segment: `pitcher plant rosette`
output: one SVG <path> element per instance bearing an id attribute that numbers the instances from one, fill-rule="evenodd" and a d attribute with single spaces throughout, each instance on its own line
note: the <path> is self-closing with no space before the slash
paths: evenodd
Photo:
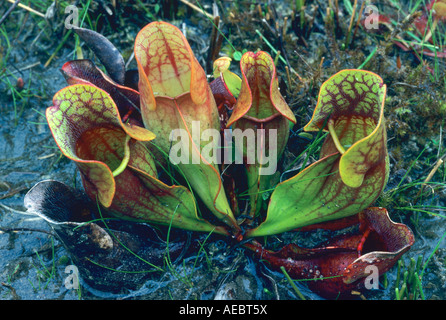
<path id="1" fill-rule="evenodd" d="M 415 239 L 407 226 L 393 222 L 384 208 L 370 208 L 386 186 L 389 171 L 384 114 L 386 86 L 377 74 L 360 70 L 343 70 L 329 78 L 321 87 L 312 119 L 303 129 L 307 131 L 324 131 L 328 133 L 321 149 L 319 159 L 289 179 L 280 182 L 264 172 L 265 166 L 261 155 L 275 156 L 274 163 L 279 163 L 288 142 L 290 124 L 296 122 L 295 116 L 279 90 L 275 64 L 266 52 L 246 52 L 240 60 L 241 78 L 229 71 L 230 58 L 222 57 L 215 62 L 214 81 L 209 84 L 205 73 L 193 53 L 186 38 L 176 26 L 162 22 L 153 22 L 143 28 L 136 37 L 134 51 L 138 69 L 138 90 L 112 79 L 88 60 L 68 61 L 61 70 L 70 85 L 57 93 L 46 113 L 48 123 L 56 143 L 64 155 L 76 163 L 86 194 L 107 212 L 121 219 L 159 224 L 187 230 L 217 233 L 243 246 L 264 262 L 279 270 L 282 266 L 295 278 L 316 279 L 308 286 L 325 297 L 335 297 L 359 288 L 368 274 L 364 268 L 372 263 L 383 274 L 410 248 Z M 291 243 L 275 252 L 260 244 L 258 238 L 305 228 L 333 228 L 345 221 L 357 226 L 357 231 L 334 239 L 316 248 L 303 248 Z M 241 154 L 242 173 L 229 177 L 235 184 L 246 188 L 247 198 L 227 188 L 223 180 L 226 164 L 216 161 L 228 128 L 242 134 L 258 132 L 256 144 L 238 143 L 230 144 L 232 154 Z M 178 130 L 187 133 L 181 137 L 178 151 L 183 152 L 183 161 L 172 163 L 173 137 Z M 214 136 L 205 141 L 193 131 L 219 133 L 220 139 Z M 176 172 L 169 172 L 166 167 L 174 168 Z M 271 192 L 269 198 L 264 196 L 267 190 Z"/>

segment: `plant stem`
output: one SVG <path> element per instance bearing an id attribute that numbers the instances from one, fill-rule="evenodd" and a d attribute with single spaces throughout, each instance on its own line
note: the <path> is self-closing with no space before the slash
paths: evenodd
<path id="1" fill-rule="evenodd" d="M 179 1 L 196 11 L 203 14 L 208 18 L 212 20 L 214 19 L 214 16 L 205 11 L 201 6 L 201 5 L 198 7 L 186 0 L 181 0 Z M 198 1 L 197 2 L 199 5 Z"/>
<path id="2" fill-rule="evenodd" d="M 54 52 L 47 61 L 44 66 L 44 68 L 48 67 L 48 66 L 54 58 L 59 50 L 60 50 L 65 43 L 68 38 L 71 34 L 72 33 L 72 29 L 70 29 L 65 35 L 64 37 L 58 46 L 55 50 Z"/>
<path id="3" fill-rule="evenodd" d="M 301 300 L 306 300 L 306 299 L 296 286 L 291 278 L 286 271 L 284 267 L 285 266 L 281 266 L 280 268 L 282 272 L 287 279 L 290 284 L 294 290 Z"/>
<path id="4" fill-rule="evenodd" d="M 347 32 L 345 44 L 344 48 L 346 49 L 349 45 L 351 32 L 352 31 L 353 23 L 356 14 L 357 4 L 357 0 L 354 1 L 354 2 L 352 15 L 350 21 L 349 26 Z"/>
<path id="5" fill-rule="evenodd" d="M 274 47 L 263 35 L 257 28 L 255 31 L 262 39 L 268 46 L 274 54 L 278 55 L 278 52 Z M 287 63 L 283 56 L 279 55 L 279 59 L 286 65 L 287 65 Z M 293 71 L 292 67 L 290 70 Z"/>
<path id="6" fill-rule="evenodd" d="M 42 13 L 37 11 L 26 5 L 24 5 L 20 3 L 18 3 L 18 7 L 19 7 L 26 10 L 43 18 L 46 16 Z M 8 2 L 12 3 L 16 2 L 13 0 L 7 0 Z"/>
<path id="7" fill-rule="evenodd" d="M 424 41 L 424 42 L 428 42 L 432 36 L 432 35 L 436 28 L 439 20 L 439 16 L 435 17 L 434 22 L 433 20 L 432 26 L 429 31 L 427 35 L 425 36 Z"/>

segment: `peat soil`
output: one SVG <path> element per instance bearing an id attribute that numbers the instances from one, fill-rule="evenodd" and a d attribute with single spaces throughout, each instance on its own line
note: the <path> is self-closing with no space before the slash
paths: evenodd
<path id="1" fill-rule="evenodd" d="M 360 67 L 378 73 L 389 87 L 385 108 L 391 169 L 388 187 L 375 205 L 387 207 L 392 220 L 410 225 L 416 237 L 415 245 L 402 257 L 407 267 L 411 258 L 416 260 L 421 256 L 424 269 L 422 282 L 425 299 L 446 299 L 446 242 L 443 238 L 446 230 L 446 191 L 445 184 L 446 170 L 444 164 L 438 167 L 426 187 L 422 185 L 438 160 L 446 154 L 443 124 L 446 113 L 445 64 L 443 59 L 403 50 L 390 39 L 405 38 L 413 29 L 412 24 L 405 25 L 404 20 L 411 11 L 404 2 L 378 1 L 379 13 L 390 17 L 395 23 L 370 32 L 354 21 L 350 41 L 346 42 L 351 14 L 345 1 L 339 1 L 338 10 L 327 11 L 329 1 L 307 1 L 304 21 L 301 25 L 300 11 L 295 12 L 295 3 L 290 1 L 271 2 L 217 1 L 213 8 L 211 1 L 200 1 L 202 8 L 211 14 L 218 9 L 222 31 L 225 35 L 219 55 L 228 55 L 237 60 L 237 55 L 245 50 L 265 50 L 275 57 L 273 49 L 279 51 L 289 67 L 288 72 L 280 58 L 277 63 L 282 92 L 298 119 L 285 156 L 290 159 L 297 156 L 310 142 L 298 130 L 310 119 L 320 85 L 333 74 L 343 69 Z M 151 278 L 138 290 L 124 290 L 118 293 L 94 290 L 81 279 L 79 290 L 67 288 L 65 268 L 72 263 L 70 256 L 44 220 L 26 213 L 23 202 L 26 192 L 39 181 L 52 179 L 80 187 L 78 173 L 74 164 L 62 156 L 55 144 L 45 118 L 45 109 L 51 105 L 52 96 L 67 84 L 58 69 L 76 56 L 76 38 L 63 26 L 68 16 L 64 11 L 65 1 L 51 7 L 52 1 L 21 1 L 44 14 L 45 18 L 17 6 L 0 26 L 0 299 L 188 299 L 192 300 L 225 299 L 300 299 L 282 273 L 273 271 L 243 250 L 220 239 L 200 235 L 204 250 L 190 254 L 161 274 Z M 134 39 L 139 29 L 154 20 L 163 20 L 174 24 L 186 31 L 187 37 L 200 63 L 205 67 L 208 60 L 212 23 L 201 12 L 179 1 L 123 1 L 118 3 L 103 1 L 79 1 L 77 5 L 81 13 L 88 8 L 83 27 L 94 28 L 109 38 L 121 51 L 130 68 L 135 67 L 131 55 Z M 394 300 L 397 269 L 396 265 L 380 282 L 380 289 L 366 292 L 356 298 Z M 315 246 L 329 232 L 293 235 L 303 245 Z M 305 283 L 298 281 L 297 286 L 307 299 L 322 299 L 307 289 Z M 91 52 L 80 42 L 84 57 L 95 59 Z M 0 5 L 0 17 L 12 4 L 3 1 Z M 397 28 L 401 28 L 391 38 L 387 36 Z M 239 74 L 236 60 L 233 71 Z M 438 28 L 444 28 L 440 20 Z"/>

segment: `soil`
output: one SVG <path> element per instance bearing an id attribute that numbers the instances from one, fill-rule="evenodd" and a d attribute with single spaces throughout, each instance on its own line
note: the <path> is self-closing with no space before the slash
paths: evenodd
<path id="1" fill-rule="evenodd" d="M 389 26 L 384 24 L 372 32 L 354 23 L 349 44 L 345 46 L 351 14 L 345 4 L 351 1 L 339 1 L 339 10 L 327 16 L 328 1 L 306 1 L 305 20 L 302 28 L 293 3 L 286 1 L 273 2 L 215 1 L 221 20 L 221 30 L 226 36 L 219 54 L 234 57 L 245 50 L 264 50 L 275 56 L 265 39 L 286 59 L 293 72 L 279 59 L 277 65 L 282 93 L 298 119 L 285 156 L 292 157 L 299 154 L 309 142 L 299 134 L 302 127 L 310 120 L 321 84 L 339 70 L 360 67 L 370 54 L 376 52 L 362 68 L 379 74 L 388 87 L 385 111 L 391 170 L 388 186 L 375 205 L 387 207 L 392 220 L 408 224 L 415 234 L 416 244 L 403 257 L 406 267 L 420 256 L 425 266 L 422 282 L 425 299 L 446 299 L 446 244 L 444 240 L 446 221 L 445 164 L 439 166 L 426 186 L 422 185 L 438 160 L 446 155 L 443 127 L 446 107 L 445 63 L 443 59 L 404 50 L 391 40 L 399 37 L 407 39 L 408 32 L 414 32 L 413 23 L 407 23 L 406 17 L 411 10 L 404 1 L 377 1 L 378 12 L 401 24 Z M 15 8 L 0 26 L 0 295 L 0 299 L 188 299 L 192 300 L 227 299 L 299 299 L 282 273 L 274 271 L 239 248 L 218 238 L 199 236 L 204 243 L 203 250 L 191 253 L 158 277 L 150 278 L 141 288 L 117 293 L 95 290 L 81 279 L 80 290 L 68 289 L 64 281 L 67 277 L 66 267 L 72 264 L 71 257 L 45 221 L 26 212 L 23 202 L 26 192 L 39 181 L 53 179 L 81 188 L 77 169 L 73 163 L 62 156 L 54 141 L 45 119 L 45 109 L 51 105 L 52 95 L 67 85 L 59 70 L 64 63 L 75 58 L 75 37 L 63 26 L 68 16 L 64 13 L 63 2 L 51 8 L 52 1 L 21 1 L 48 16 L 43 18 L 20 7 Z M 93 28 L 107 37 L 121 52 L 130 69 L 136 67 L 131 57 L 135 35 L 142 27 L 154 20 L 167 21 L 183 29 L 201 65 L 207 66 L 212 24 L 201 12 L 186 5 L 181 1 L 117 1 L 115 6 L 107 1 L 82 1 L 78 3 L 79 11 L 88 4 L 88 18 L 84 22 L 84 27 Z M 366 292 L 356 298 L 395 300 L 396 265 L 380 282 L 380 289 Z M 315 245 L 325 233 L 298 235 L 309 246 Z M 305 283 L 299 281 L 297 285 L 306 299 L 323 299 L 307 289 Z M 213 13 L 212 1 L 199 1 L 205 11 Z M 83 57 L 96 60 L 92 52 L 82 45 Z M 0 17 L 12 4 L 3 1 L 0 5 Z M 232 64 L 233 71 L 239 73 L 237 63 Z M 445 25 L 440 21 L 438 25 L 444 33 Z M 389 34 L 396 29 L 400 30 L 389 39 Z"/>

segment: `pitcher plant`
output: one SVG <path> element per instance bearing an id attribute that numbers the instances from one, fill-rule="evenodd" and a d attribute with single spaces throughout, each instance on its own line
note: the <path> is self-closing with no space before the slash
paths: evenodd
<path id="1" fill-rule="evenodd" d="M 153 22 L 142 29 L 136 37 L 134 51 L 139 77 L 137 90 L 114 80 L 88 60 L 68 61 L 61 69 L 69 85 L 57 92 L 45 115 L 53 136 L 62 153 L 77 164 L 86 194 L 108 212 L 120 219 L 160 224 L 182 229 L 220 234 L 242 245 L 274 268 L 285 267 L 290 274 L 299 278 L 315 278 L 306 271 L 309 265 L 320 265 L 320 275 L 338 276 L 337 281 L 320 279 L 310 286 L 324 297 L 331 297 L 351 291 L 366 275 L 363 261 L 374 261 L 381 272 L 385 272 L 413 245 L 413 235 L 408 227 L 392 222 L 384 208 L 370 208 L 386 186 L 389 170 L 384 113 L 386 86 L 378 75 L 364 70 L 343 70 L 332 76 L 321 86 L 317 104 L 310 122 L 304 127 L 305 131 L 327 132 L 318 160 L 285 181 L 279 181 L 272 177 L 281 170 L 280 161 L 288 142 L 290 125 L 296 124 L 296 118 L 279 89 L 276 68 L 270 55 L 263 51 L 245 53 L 240 62 L 241 77 L 230 71 L 230 59 L 222 57 L 216 61 L 214 73 L 215 80 L 209 84 L 205 72 L 194 55 L 186 38 L 176 26 L 163 22 Z M 335 239 L 319 248 L 308 249 L 289 244 L 275 253 L 260 243 L 259 238 L 299 229 L 323 226 L 347 219 L 358 226 L 358 233 Z M 239 155 L 238 170 L 229 171 L 225 156 L 229 154 L 232 161 Z M 238 188 L 228 189 L 224 180 L 228 176 Z M 266 157 L 275 168 L 267 171 Z"/>

